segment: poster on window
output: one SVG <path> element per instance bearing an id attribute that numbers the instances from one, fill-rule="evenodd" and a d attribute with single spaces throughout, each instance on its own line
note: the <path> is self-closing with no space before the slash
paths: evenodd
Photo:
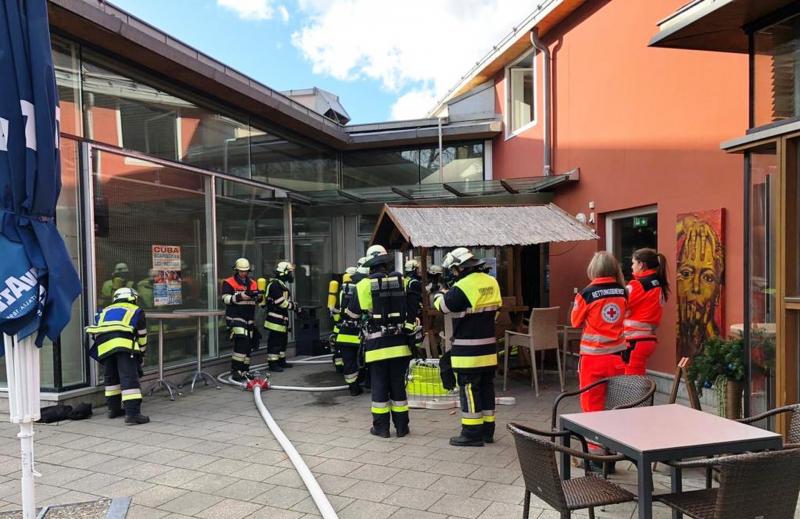
<path id="1" fill-rule="evenodd" d="M 724 229 L 724 209 L 714 209 L 677 215 L 676 236 L 677 240 L 676 255 L 677 260 L 676 273 L 676 293 L 678 305 L 677 335 L 679 357 L 691 357 L 699 352 L 705 340 L 710 337 L 719 336 L 724 328 L 723 317 L 723 290 L 725 258 Z"/>
<path id="2" fill-rule="evenodd" d="M 182 304 L 181 279 L 181 250 L 180 246 L 152 245 L 153 293 L 153 306 L 162 306 L 178 305 Z"/>

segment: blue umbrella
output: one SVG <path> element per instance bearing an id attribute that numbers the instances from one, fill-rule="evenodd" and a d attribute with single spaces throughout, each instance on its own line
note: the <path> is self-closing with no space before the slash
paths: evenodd
<path id="1" fill-rule="evenodd" d="M 32 421 L 39 418 L 39 373 L 38 348 L 47 337 L 54 341 L 69 321 L 72 303 L 81 291 L 79 279 L 55 225 L 55 209 L 61 187 L 59 152 L 59 109 L 49 32 L 46 0 L 5 0 L 0 8 L 0 98 L 0 188 L 2 219 L 0 235 L 0 329 L 4 335 L 11 421 L 20 424 L 22 449 L 22 484 L 23 518 L 34 517 L 35 509 L 32 474 Z"/>

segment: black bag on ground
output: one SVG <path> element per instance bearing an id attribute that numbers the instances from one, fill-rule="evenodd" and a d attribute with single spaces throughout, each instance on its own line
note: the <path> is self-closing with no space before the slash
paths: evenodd
<path id="1" fill-rule="evenodd" d="M 51 423 L 61 421 L 68 419 L 73 410 L 72 406 L 66 405 L 56 405 L 52 406 L 48 406 L 40 409 L 40 419 L 36 422 L 41 423 Z"/>
<path id="2" fill-rule="evenodd" d="M 453 390 L 456 386 L 456 379 L 455 374 L 452 368 L 451 359 L 451 351 L 446 351 L 439 360 L 440 376 L 444 388 L 448 390 Z"/>
<path id="3" fill-rule="evenodd" d="M 72 411 L 69 415 L 69 420 L 80 420 L 90 418 L 92 415 L 92 407 L 90 403 L 83 402 L 75 406 Z"/>

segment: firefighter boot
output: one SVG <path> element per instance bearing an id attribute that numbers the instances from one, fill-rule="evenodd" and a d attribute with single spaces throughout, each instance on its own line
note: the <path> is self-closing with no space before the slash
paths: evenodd
<path id="1" fill-rule="evenodd" d="M 283 372 L 284 370 L 279 361 L 271 361 L 269 362 L 268 363 L 268 371 L 275 372 Z"/>
<path id="2" fill-rule="evenodd" d="M 453 446 L 478 447 L 484 446 L 484 442 L 482 438 L 483 434 L 483 428 L 479 425 L 462 425 L 462 429 L 460 435 L 455 437 L 451 437 L 449 443 Z"/>
<path id="3" fill-rule="evenodd" d="M 281 358 L 279 361 L 279 363 L 280 367 L 284 369 L 288 368 L 292 368 L 295 366 L 294 365 L 287 362 L 285 358 Z"/>
<path id="4" fill-rule="evenodd" d="M 396 412 L 392 410 L 392 421 L 395 427 L 397 437 L 403 437 L 410 433 L 409 424 L 409 415 L 408 411 Z"/>
<path id="5" fill-rule="evenodd" d="M 482 432 L 482 438 L 484 442 L 490 444 L 494 442 L 495 422 L 484 422 Z"/>
<path id="6" fill-rule="evenodd" d="M 357 382 L 353 382 L 355 383 L 348 384 L 349 390 L 351 396 L 357 396 L 363 393 L 363 389 L 361 387 Z"/>
<path id="7" fill-rule="evenodd" d="M 134 425 L 145 424 L 150 421 L 149 417 L 141 414 L 141 402 L 140 398 L 135 400 L 130 400 L 124 403 L 125 413 L 125 425 Z"/>
<path id="8" fill-rule="evenodd" d="M 238 370 L 233 372 L 230 379 L 236 382 L 246 382 L 247 380 L 246 375 L 245 377 L 245 372 L 239 371 Z"/>
<path id="9" fill-rule="evenodd" d="M 373 413 L 373 425 L 370 430 L 370 434 L 384 438 L 389 438 L 390 436 L 389 428 L 390 424 L 389 413 L 382 413 L 381 414 Z"/>
<path id="10" fill-rule="evenodd" d="M 111 419 L 119 417 L 124 415 L 125 413 L 121 406 L 121 395 L 114 395 L 106 397 L 107 405 L 107 416 Z"/>

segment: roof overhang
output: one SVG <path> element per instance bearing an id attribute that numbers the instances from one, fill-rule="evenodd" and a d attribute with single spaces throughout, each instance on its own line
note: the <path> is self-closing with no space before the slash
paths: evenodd
<path id="1" fill-rule="evenodd" d="M 745 28 L 774 13 L 795 4 L 797 0 L 694 0 L 658 23 L 659 31 L 650 41 L 649 46 L 743 53 L 749 52 L 748 36 Z"/>
<path id="2" fill-rule="evenodd" d="M 412 247 L 431 248 L 519 246 L 556 242 L 568 242 L 600 239 L 593 230 L 553 204 L 540 205 L 472 206 L 426 206 L 388 205 L 382 210 L 371 239 L 372 244 L 378 243 L 391 249 L 407 249 Z"/>
<path id="3" fill-rule="evenodd" d="M 439 121 L 435 119 L 422 119 L 418 120 L 355 125 L 344 127 L 351 139 L 347 149 L 358 149 L 403 146 L 414 144 L 428 144 L 438 142 L 439 132 Z M 502 132 L 502 123 L 499 118 L 452 122 L 446 119 L 442 120 L 441 131 L 443 142 L 492 139 Z"/>

